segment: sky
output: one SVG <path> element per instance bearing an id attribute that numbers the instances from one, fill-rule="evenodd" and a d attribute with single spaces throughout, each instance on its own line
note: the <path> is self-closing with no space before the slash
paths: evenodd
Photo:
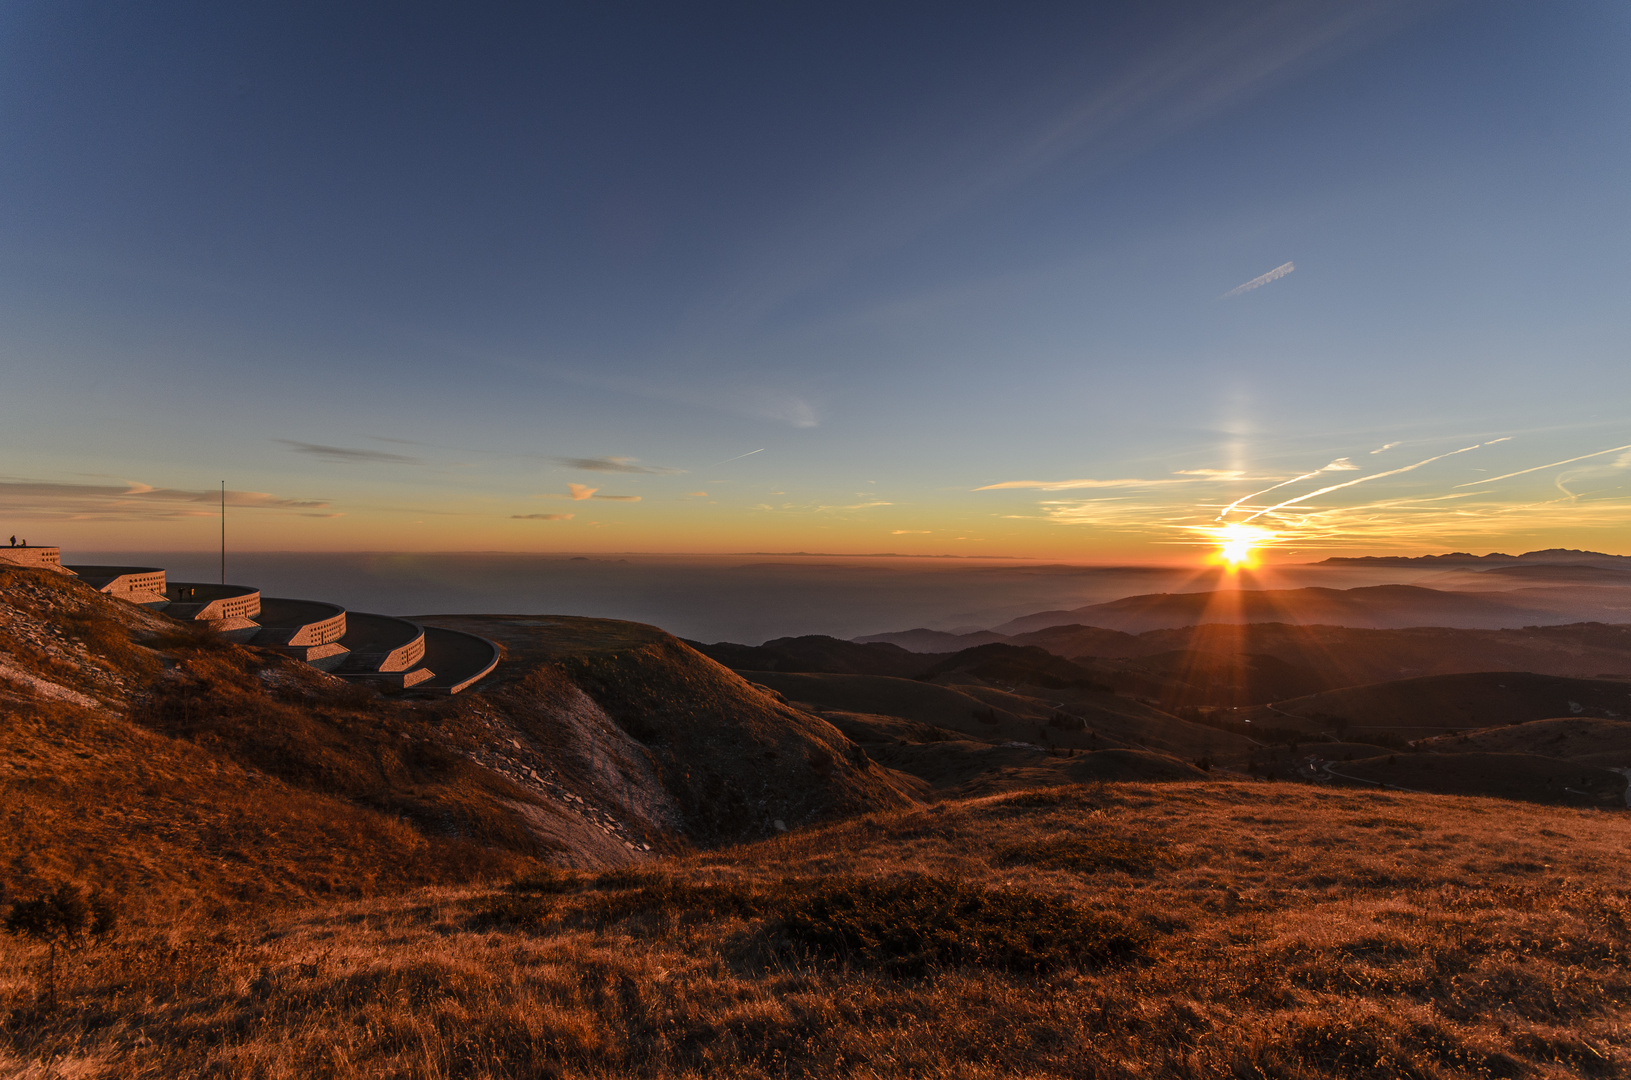
<path id="1" fill-rule="evenodd" d="M 1350 554 L 1574 547 L 1631 554 L 1631 8 L 1618 0 L 1288 3 L 194 4 L 15 0 L 0 18 L 0 530 L 68 550 L 207 550 L 218 544 L 223 481 L 233 546 L 262 551 L 829 552 L 1167 563 L 1203 559 L 1229 538 L 1261 544 L 1271 562 Z"/>

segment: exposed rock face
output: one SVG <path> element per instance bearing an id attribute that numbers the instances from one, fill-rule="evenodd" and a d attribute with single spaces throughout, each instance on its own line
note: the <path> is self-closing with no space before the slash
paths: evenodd
<path id="1" fill-rule="evenodd" d="M 642 624 L 585 618 L 463 615 L 418 617 L 422 622 L 478 634 L 500 642 L 509 653 L 480 696 L 530 730 L 551 731 L 559 750 L 580 762 L 577 771 L 609 799 L 630 801 L 633 812 L 677 825 L 692 842 L 708 844 L 768 836 L 778 820 L 793 826 L 863 810 L 910 805 L 912 783 L 869 761 L 866 752 L 823 719 L 784 703 L 775 693 L 753 685 L 664 632 Z M 661 798 L 649 788 L 659 783 Z"/>

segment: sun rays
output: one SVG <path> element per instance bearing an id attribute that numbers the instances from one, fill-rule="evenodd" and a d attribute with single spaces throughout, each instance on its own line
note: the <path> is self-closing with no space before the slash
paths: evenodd
<path id="1" fill-rule="evenodd" d="M 1461 443 L 1372 472 L 1354 463 L 1408 444 L 1395 440 L 1372 451 L 1351 447 L 1324 466 L 1262 470 L 1230 469 L 1182 469 L 1145 479 L 1020 481 L 983 485 L 982 491 L 1028 488 L 1051 494 L 1037 503 L 1042 519 L 1105 533 L 1143 536 L 1152 544 L 1207 548 L 1206 564 L 1232 570 L 1253 568 L 1272 555 L 1378 547 L 1517 545 L 1583 531 L 1631 535 L 1631 454 L 1621 445 L 1511 472 L 1511 455 L 1485 470 L 1485 448 L 1512 441 L 1512 435 Z M 1086 498 L 1061 497 L 1054 492 L 1100 488 Z"/>
<path id="2" fill-rule="evenodd" d="M 1249 568 L 1257 564 L 1258 549 L 1273 544 L 1277 535 L 1271 530 L 1251 524 L 1231 522 L 1215 527 L 1212 531 L 1214 540 L 1218 548 L 1216 557 L 1222 564 L 1231 569 Z"/>

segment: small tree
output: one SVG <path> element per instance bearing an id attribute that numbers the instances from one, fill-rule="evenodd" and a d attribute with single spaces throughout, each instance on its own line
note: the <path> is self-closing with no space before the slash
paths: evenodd
<path id="1" fill-rule="evenodd" d="M 104 937 L 114 929 L 117 919 L 116 910 L 110 899 L 100 892 L 93 892 L 88 896 L 77 886 L 64 883 L 48 894 L 14 904 L 3 923 L 6 933 L 46 944 L 48 948 L 47 982 L 49 1004 L 54 1009 L 57 1004 L 56 967 L 58 949 L 73 949 Z"/>

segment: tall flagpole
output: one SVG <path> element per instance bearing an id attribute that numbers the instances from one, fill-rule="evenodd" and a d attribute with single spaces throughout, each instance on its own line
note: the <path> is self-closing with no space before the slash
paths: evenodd
<path id="1" fill-rule="evenodd" d="M 224 479 L 221 483 L 221 502 L 220 509 L 221 543 L 220 564 L 221 584 L 225 585 L 225 502 Z"/>

